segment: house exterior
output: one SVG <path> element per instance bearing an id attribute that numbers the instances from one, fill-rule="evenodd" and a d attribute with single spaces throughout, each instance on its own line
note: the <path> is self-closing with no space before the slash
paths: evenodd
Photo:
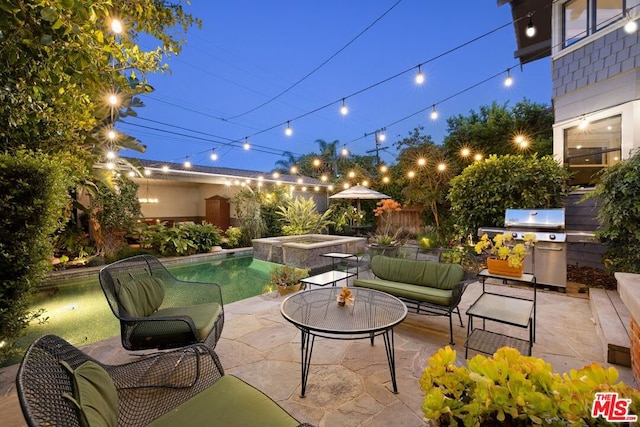
<path id="1" fill-rule="evenodd" d="M 139 185 L 138 194 L 143 215 L 142 220 L 148 223 L 166 222 L 170 225 L 176 222 L 192 221 L 198 223 L 205 221 L 215 224 L 225 231 L 229 225 L 238 226 L 237 219 L 232 199 L 242 188 L 250 188 L 254 191 L 267 191 L 274 186 L 288 186 L 291 196 L 313 197 L 319 211 L 327 210 L 328 204 L 328 193 L 330 185 L 314 178 L 285 174 L 276 174 L 231 168 L 200 166 L 194 165 L 186 169 L 183 164 L 146 160 L 136 160 L 144 170 L 144 177 L 135 176 L 131 179 Z"/>
<path id="2" fill-rule="evenodd" d="M 555 117 L 553 136 L 554 156 L 574 172 L 573 183 L 581 189 L 572 194 L 567 204 L 567 225 L 569 228 L 569 215 L 576 216 L 574 220 L 597 227 L 594 218 L 598 207 L 576 204 L 582 194 L 593 187 L 595 175 L 600 171 L 632 156 L 640 144 L 640 48 L 637 27 L 640 16 L 640 0 L 499 0 L 498 5 L 509 3 L 513 14 L 518 49 L 515 54 L 522 64 L 551 55 L 552 99 Z M 631 365 L 636 382 L 640 379 L 640 276 L 616 273 L 619 295 L 631 314 L 630 337 Z M 538 28 L 534 37 L 527 37 L 525 32 L 530 22 Z"/>

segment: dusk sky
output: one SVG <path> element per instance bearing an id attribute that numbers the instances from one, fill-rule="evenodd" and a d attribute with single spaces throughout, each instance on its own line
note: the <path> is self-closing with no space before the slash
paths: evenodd
<path id="1" fill-rule="evenodd" d="M 361 155 L 375 147 L 375 131 L 384 128 L 387 138 L 381 146 L 390 146 L 419 126 L 439 144 L 447 133 L 446 119 L 493 102 L 514 104 L 524 98 L 548 105 L 551 101 L 551 78 L 549 57 L 527 64 L 521 69 L 513 54 L 517 50 L 509 5 L 498 7 L 495 0 L 471 0 L 452 2 L 421 0 L 328 0 L 318 1 L 270 0 L 196 1 L 186 9 L 203 21 L 202 29 L 190 29 L 183 52 L 169 62 L 173 74 L 149 76 L 149 81 L 156 91 L 142 98 L 146 106 L 138 110 L 139 118 L 128 118 L 117 127 L 138 138 L 148 147 L 144 155 L 125 150 L 120 155 L 154 160 L 183 163 L 187 158 L 192 164 L 270 171 L 286 150 L 298 155 L 318 151 L 317 138 L 330 142 L 339 139 L 339 147 Z M 395 156 L 391 149 L 382 153 L 382 161 L 393 164 Z M 426 81 L 420 86 L 414 82 L 420 65 Z M 503 85 L 508 68 L 514 81 L 510 88 Z M 434 103 L 440 117 L 434 121 L 429 117 Z M 343 98 L 350 112 L 346 115 L 340 113 Z M 293 133 L 290 137 L 285 135 L 288 120 Z M 210 157 L 213 148 L 219 157 L 214 163 Z M 251 146 L 249 150 L 242 148 L 246 139 Z"/>

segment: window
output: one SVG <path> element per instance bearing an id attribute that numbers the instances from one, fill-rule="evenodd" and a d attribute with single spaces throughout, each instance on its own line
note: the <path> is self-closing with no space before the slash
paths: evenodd
<path id="1" fill-rule="evenodd" d="M 563 4 L 563 45 L 566 47 L 594 33 L 623 18 L 626 5 L 626 0 L 570 0 Z"/>
<path id="2" fill-rule="evenodd" d="M 621 117 L 620 115 L 589 123 L 585 127 L 577 126 L 564 130 L 565 158 L 565 163 L 573 174 L 570 185 L 589 186 L 594 186 L 596 174 L 603 169 L 619 162 L 621 158 Z"/>

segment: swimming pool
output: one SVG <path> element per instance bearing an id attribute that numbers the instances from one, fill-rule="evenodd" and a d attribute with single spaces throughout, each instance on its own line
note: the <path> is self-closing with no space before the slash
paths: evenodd
<path id="1" fill-rule="evenodd" d="M 72 344 L 77 346 L 95 342 L 119 335 L 119 322 L 110 309 L 98 281 L 97 273 L 91 276 L 67 282 L 61 285 L 45 288 L 35 294 L 29 310 L 34 311 L 41 308 L 45 310 L 42 318 L 48 318 L 47 322 L 33 321 L 26 330 L 26 334 L 17 341 L 18 345 L 25 349 L 33 340 L 42 335 L 53 334 L 61 336 Z M 235 257 L 211 259 L 199 262 L 165 265 L 175 276 L 182 280 L 218 283 L 221 287 L 224 305 L 261 294 L 269 278 L 271 270 L 278 264 L 260 260 L 255 260 L 250 256 L 235 256 Z M 21 356 L 17 356 L 6 362 L 7 365 L 19 363 Z"/>

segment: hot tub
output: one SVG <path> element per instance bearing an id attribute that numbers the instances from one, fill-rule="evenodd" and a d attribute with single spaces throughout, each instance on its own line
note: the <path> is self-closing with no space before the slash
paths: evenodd
<path id="1" fill-rule="evenodd" d="M 320 255 L 331 252 L 337 252 L 357 254 L 365 251 L 366 238 L 361 237 L 315 234 L 307 234 L 305 235 L 287 236 L 253 239 L 253 257 L 257 259 L 304 268 L 319 269 L 331 265 L 332 259 Z"/>

